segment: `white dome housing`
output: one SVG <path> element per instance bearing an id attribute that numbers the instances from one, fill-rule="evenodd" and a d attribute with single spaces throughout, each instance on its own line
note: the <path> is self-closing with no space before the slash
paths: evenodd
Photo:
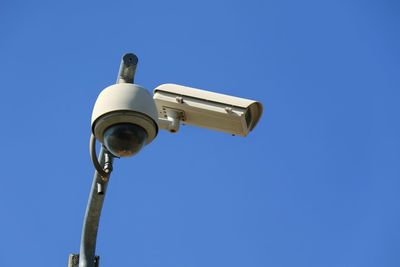
<path id="1" fill-rule="evenodd" d="M 117 124 L 133 124 L 142 127 L 146 132 L 147 136 L 145 145 L 151 143 L 157 135 L 158 129 L 157 123 L 158 119 L 157 114 L 157 110 L 153 99 L 149 92 L 144 88 L 135 84 L 125 83 L 120 83 L 105 88 L 99 95 L 94 106 L 92 116 L 92 131 L 97 140 L 104 144 L 104 132 L 110 127 Z"/>

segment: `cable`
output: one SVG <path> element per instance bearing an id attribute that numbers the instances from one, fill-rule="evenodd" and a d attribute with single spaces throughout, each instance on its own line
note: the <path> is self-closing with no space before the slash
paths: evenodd
<path id="1" fill-rule="evenodd" d="M 96 139 L 94 135 L 92 134 L 91 133 L 90 142 L 90 156 L 94 166 L 99 175 L 103 177 L 103 178 L 107 178 L 109 177 L 112 170 L 112 169 L 107 166 L 106 170 L 101 166 L 97 158 L 96 147 Z"/>

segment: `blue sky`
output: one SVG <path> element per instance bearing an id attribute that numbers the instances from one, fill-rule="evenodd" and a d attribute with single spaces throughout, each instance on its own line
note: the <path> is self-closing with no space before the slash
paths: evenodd
<path id="1" fill-rule="evenodd" d="M 400 4 L 396 1 L 291 1 L 17 1 L 0 2 L 0 66 L 2 130 L 0 216 L 0 266 L 67 266 L 68 253 L 78 253 L 82 223 L 93 172 L 88 151 L 91 112 L 98 93 L 107 86 L 115 82 L 121 56 L 127 52 L 135 52 L 140 59 L 135 81 L 150 90 L 161 84 L 170 82 L 258 100 L 264 104 L 264 114 L 256 129 L 246 138 L 185 126 L 175 135 L 160 131 L 156 140 L 135 157 L 116 161 L 103 211 L 98 238 L 97 254 L 101 255 L 101 266 L 197 267 L 204 266 L 345 267 L 400 266 L 400 260 L 400 89 Z"/>

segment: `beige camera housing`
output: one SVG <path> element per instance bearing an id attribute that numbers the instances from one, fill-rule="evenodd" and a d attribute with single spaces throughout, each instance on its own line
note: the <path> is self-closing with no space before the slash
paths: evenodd
<path id="1" fill-rule="evenodd" d="M 160 128 L 174 132 L 178 131 L 180 122 L 185 124 L 197 126 L 227 133 L 234 135 L 247 136 L 250 131 L 252 131 L 257 124 L 262 114 L 263 108 L 261 103 L 256 101 L 217 93 L 174 84 L 163 84 L 154 89 L 154 98 L 158 113 L 159 120 L 158 123 Z"/>
<path id="2" fill-rule="evenodd" d="M 152 143 L 157 134 L 158 130 L 157 121 L 158 123 L 157 110 L 151 95 L 146 89 L 136 84 L 124 83 L 118 83 L 110 86 L 104 89 L 99 95 L 94 106 L 92 117 L 92 131 L 97 140 L 103 143 L 103 135 L 105 130 L 111 126 L 120 123 L 128 123 L 135 124 L 142 127 L 147 132 L 147 139 L 146 144 Z"/>

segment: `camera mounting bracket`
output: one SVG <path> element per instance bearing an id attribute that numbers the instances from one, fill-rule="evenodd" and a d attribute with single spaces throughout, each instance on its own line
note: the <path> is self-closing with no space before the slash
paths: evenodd
<path id="1" fill-rule="evenodd" d="M 162 109 L 159 113 L 159 117 L 158 122 L 160 128 L 168 131 L 172 133 L 176 133 L 179 130 L 180 126 L 180 121 L 185 121 L 185 115 L 184 111 L 181 110 L 168 107 L 162 107 Z"/>

